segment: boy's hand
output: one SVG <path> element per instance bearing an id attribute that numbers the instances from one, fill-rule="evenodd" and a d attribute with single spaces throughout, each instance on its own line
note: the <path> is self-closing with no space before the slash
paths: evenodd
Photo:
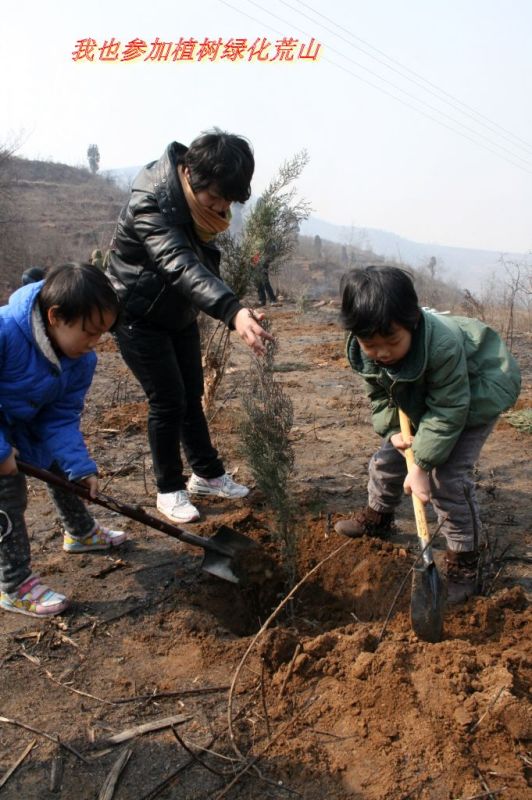
<path id="1" fill-rule="evenodd" d="M 402 451 L 406 450 L 412 446 L 413 441 L 414 437 L 412 436 L 410 437 L 410 441 L 406 442 L 403 438 L 402 433 L 396 433 L 390 437 L 390 441 L 393 446 L 397 449 Z"/>
<path id="2" fill-rule="evenodd" d="M 243 308 L 234 317 L 233 322 L 235 329 L 242 339 L 253 351 L 257 355 L 263 355 L 266 351 L 263 341 L 273 341 L 274 337 L 259 324 L 264 317 L 262 313 L 257 314 L 249 308 Z"/>
<path id="3" fill-rule="evenodd" d="M 15 458 L 18 454 L 18 450 L 12 449 L 11 453 L 5 461 L 0 462 L 0 476 L 14 475 L 18 473 L 18 469 Z"/>
<path id="4" fill-rule="evenodd" d="M 80 483 L 85 486 L 89 489 L 89 493 L 91 498 L 96 498 L 98 491 L 98 478 L 96 475 L 92 475 L 80 480 Z"/>
<path id="5" fill-rule="evenodd" d="M 429 474 L 423 470 L 416 464 L 413 464 L 409 467 L 409 471 L 403 485 L 405 493 L 409 495 L 414 494 L 425 504 L 430 500 L 430 481 Z"/>

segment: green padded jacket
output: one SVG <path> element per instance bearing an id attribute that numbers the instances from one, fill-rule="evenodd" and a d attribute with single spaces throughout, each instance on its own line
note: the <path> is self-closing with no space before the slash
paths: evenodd
<path id="1" fill-rule="evenodd" d="M 515 403 L 520 391 L 520 372 L 516 362 L 497 333 L 479 320 L 463 317 L 442 315 L 423 310 L 419 325 L 413 335 L 411 348 L 403 360 L 391 370 L 377 364 L 363 353 L 355 336 L 351 333 L 347 340 L 347 357 L 353 369 L 363 377 L 372 407 L 372 420 L 375 432 L 387 439 L 399 431 L 398 407 L 402 409 L 411 420 L 415 433 L 413 449 L 416 464 L 426 471 L 446 462 L 463 429 L 487 424 Z"/>

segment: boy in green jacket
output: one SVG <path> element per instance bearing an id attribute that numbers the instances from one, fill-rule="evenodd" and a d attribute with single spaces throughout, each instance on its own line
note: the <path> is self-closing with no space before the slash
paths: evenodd
<path id="1" fill-rule="evenodd" d="M 366 535 L 383 537 L 390 533 L 403 489 L 408 494 L 414 493 L 425 503 L 431 500 L 447 544 L 446 560 L 449 604 L 461 602 L 475 593 L 480 521 L 472 474 L 475 462 L 500 413 L 515 403 L 520 389 L 520 373 L 517 364 L 498 335 L 477 319 L 441 315 L 421 309 L 412 281 L 403 270 L 392 266 L 370 267 L 350 271 L 341 279 L 342 321 L 348 331 L 347 354 L 351 367 L 364 378 L 371 403 L 373 426 L 384 442 L 369 464 L 368 505 L 351 519 L 339 521 L 335 527 L 338 532 L 351 537 Z M 398 407 L 407 414 L 416 433 L 410 442 L 404 441 L 400 432 Z M 416 462 L 408 474 L 403 451 L 411 446 Z"/>

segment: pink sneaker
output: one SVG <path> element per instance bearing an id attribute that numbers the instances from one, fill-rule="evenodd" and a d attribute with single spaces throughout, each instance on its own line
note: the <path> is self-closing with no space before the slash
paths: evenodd
<path id="1" fill-rule="evenodd" d="M 55 615 L 61 613 L 69 606 L 69 602 L 65 596 L 55 592 L 41 582 L 38 574 L 32 574 L 11 593 L 0 591 L 0 607 L 7 611 L 23 614 L 34 617 L 42 617 Z"/>

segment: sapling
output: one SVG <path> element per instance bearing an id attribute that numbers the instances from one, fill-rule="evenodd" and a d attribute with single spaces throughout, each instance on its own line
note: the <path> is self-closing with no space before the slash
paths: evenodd
<path id="1" fill-rule="evenodd" d="M 275 523 L 274 535 L 281 543 L 282 559 L 290 584 L 294 582 L 297 572 L 297 545 L 294 524 L 294 498 L 291 490 L 290 479 L 294 463 L 294 450 L 289 438 L 293 422 L 293 404 L 274 374 L 274 362 L 277 345 L 275 341 L 267 343 L 265 356 L 253 359 L 249 370 L 242 402 L 245 415 L 241 431 L 243 451 L 258 488 L 263 494 L 274 515 Z"/>

